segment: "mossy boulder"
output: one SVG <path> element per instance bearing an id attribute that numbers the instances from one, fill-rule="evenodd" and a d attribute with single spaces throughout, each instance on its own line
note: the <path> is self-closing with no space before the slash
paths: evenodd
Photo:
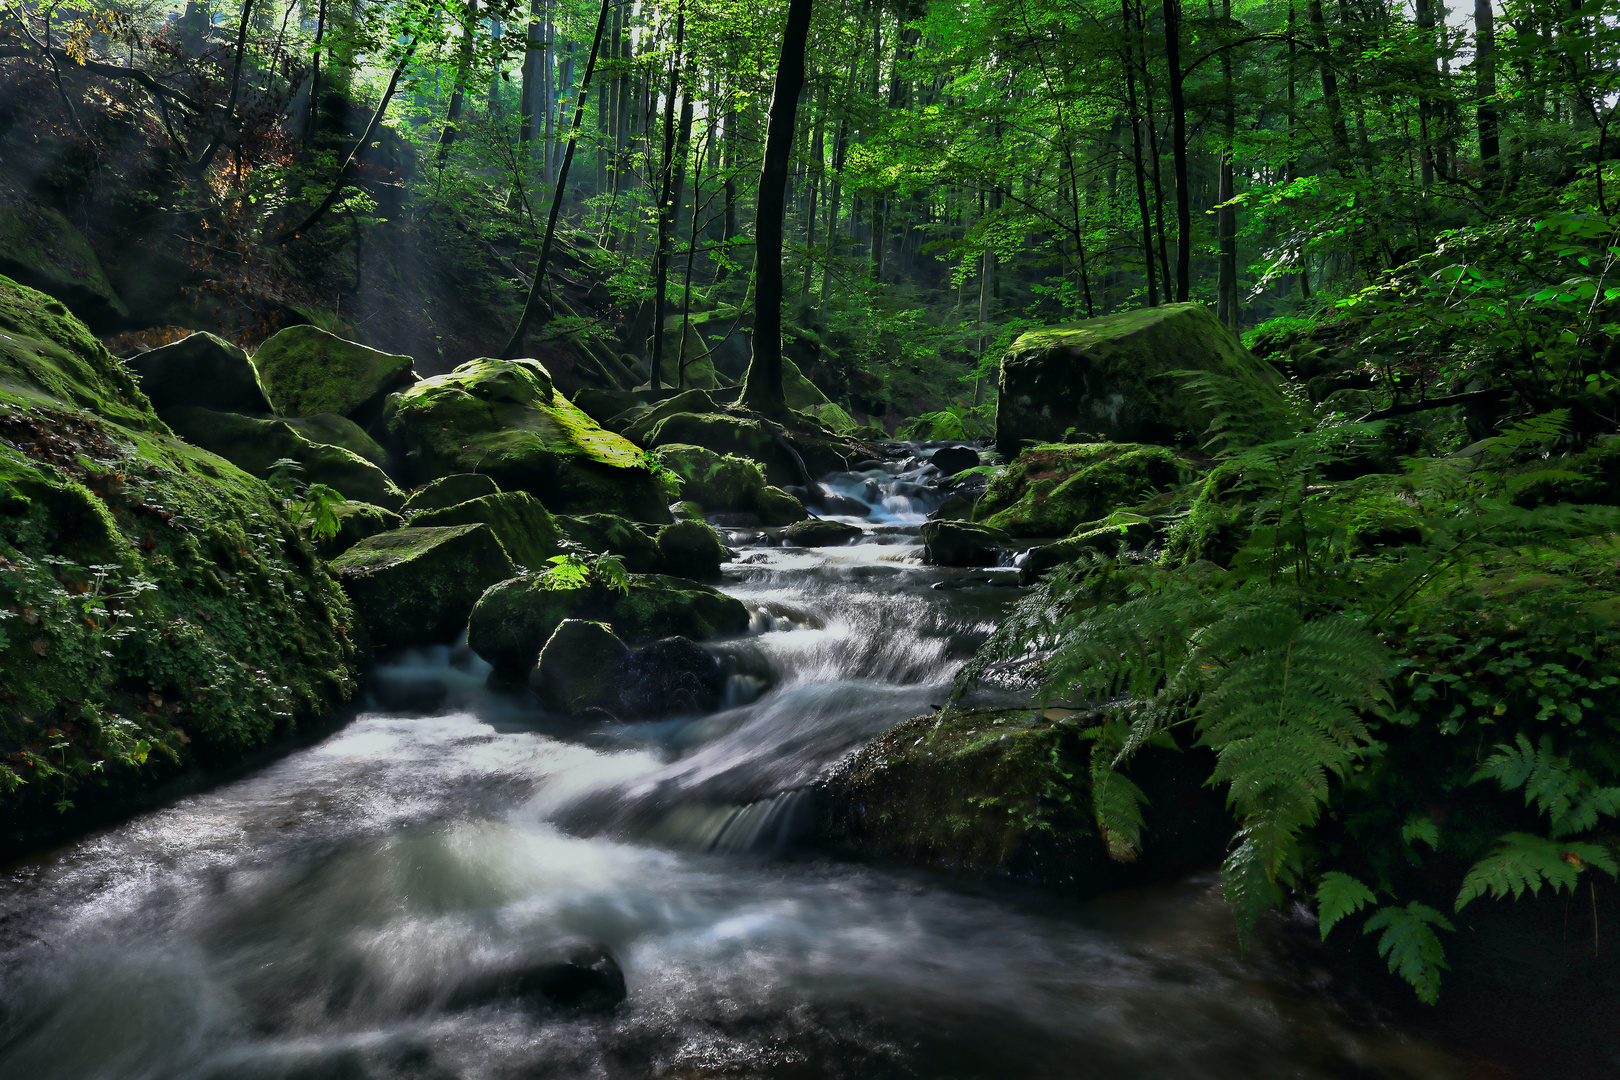
<path id="1" fill-rule="evenodd" d="M 975 517 L 983 523 L 1018 537 L 1065 536 L 1079 525 L 1107 517 L 1113 510 L 1136 505 L 1155 493 L 1187 483 L 1201 465 L 1197 458 L 1160 446 L 1136 444 L 1088 443 L 1084 444 L 1042 444 L 1028 449 L 992 481 L 975 508 Z"/>
<path id="2" fill-rule="evenodd" d="M 501 490 L 494 480 L 484 474 L 460 473 L 439 478 L 410 493 L 401 512 L 408 514 L 444 508 L 488 495 L 499 494 Z"/>
<path id="3" fill-rule="evenodd" d="M 632 653 L 605 622 L 569 618 L 559 623 L 542 648 L 536 666 L 529 676 L 529 686 L 548 710 L 574 715 L 597 709 L 613 712 L 618 698 L 622 672 Z"/>
<path id="4" fill-rule="evenodd" d="M 1250 356 L 1236 337 L 1200 303 L 1179 303 L 1115 314 L 1024 334 L 1015 341 L 1001 362 L 997 419 L 997 447 L 1010 458 L 1028 444 L 1059 441 L 1071 427 L 1108 441 L 1184 445 L 1200 437 L 1213 417 L 1195 395 L 1185 390 L 1170 372 L 1180 370 L 1211 371 L 1246 379 L 1278 380 L 1272 367 Z"/>
<path id="5" fill-rule="evenodd" d="M 1097 717 L 1065 709 L 1024 709 L 953 710 L 906 720 L 843 761 L 817 785 L 823 837 L 835 847 L 860 856 L 978 876 L 1033 880 L 1090 896 L 1108 889 L 1170 880 L 1219 863 L 1234 827 L 1218 796 L 1204 788 L 1211 766 L 1202 753 L 1151 748 L 1138 754 L 1131 777 L 1148 795 L 1146 842 L 1140 860 L 1126 864 L 1110 859 L 1090 814 L 1088 728 Z"/>
<path id="6" fill-rule="evenodd" d="M 542 575 L 524 574 L 490 587 L 479 600 L 468 623 L 470 647 L 494 667 L 497 678 L 524 679 L 535 664 L 541 649 L 563 619 L 582 619 L 606 623 L 621 640 L 634 644 L 677 635 L 699 640 L 745 632 L 749 622 L 749 611 L 741 602 L 710 587 L 679 578 L 646 574 L 630 574 L 628 590 L 622 592 L 596 583 L 573 589 L 548 588 Z"/>
<path id="7" fill-rule="evenodd" d="M 166 431 L 153 406 L 126 370 L 61 302 L 0 276 L 0 389 L 22 398 L 82 409 L 110 422 L 139 431 Z"/>
<path id="8" fill-rule="evenodd" d="M 787 526 L 797 522 L 806 520 L 809 516 L 800 500 L 778 486 L 766 486 L 756 498 L 755 511 L 765 526 Z"/>
<path id="9" fill-rule="evenodd" d="M 654 451 L 654 456 L 662 466 L 681 478 L 681 498 L 696 501 L 710 511 L 757 510 L 759 498 L 767 485 L 763 470 L 754 460 L 734 455 L 722 455 L 703 447 L 686 444 L 668 444 Z"/>
<path id="10" fill-rule="evenodd" d="M 785 535 L 789 542 L 807 547 L 835 546 L 849 543 L 863 536 L 863 531 L 859 526 L 827 519 L 809 519 L 794 523 L 787 528 Z"/>
<path id="11" fill-rule="evenodd" d="M 689 638 L 674 635 L 634 650 L 628 649 L 606 623 L 568 618 L 559 624 L 546 643 L 528 682 L 547 709 L 574 715 L 610 714 L 619 720 L 650 719 L 676 714 L 713 711 L 723 698 L 726 677 L 715 657 Z"/>
<path id="12" fill-rule="evenodd" d="M 329 485 L 349 499 L 372 503 L 396 511 L 403 506 L 405 495 L 380 468 L 351 451 L 338 446 L 311 442 L 283 419 L 264 419 L 194 407 L 166 410 L 161 416 L 178 435 L 228 460 L 245 471 L 260 478 L 269 478 L 278 460 L 289 459 L 301 466 L 300 480 Z"/>
<path id="13" fill-rule="evenodd" d="M 657 544 L 653 536 L 634 522 L 614 514 L 601 513 L 573 516 L 559 516 L 555 519 L 564 536 L 592 553 L 617 555 L 631 573 L 652 573 L 657 570 L 659 558 Z"/>
<path id="14" fill-rule="evenodd" d="M 503 490 L 527 490 L 553 511 L 609 511 L 652 522 L 668 522 L 668 494 L 651 460 L 636 445 L 602 427 L 554 390 L 549 373 L 537 361 L 483 359 L 466 362 L 450 373 L 425 380 L 390 398 L 385 415 L 387 430 L 403 451 L 405 471 L 415 485 L 460 472 L 489 474 Z"/>
<path id="15" fill-rule="evenodd" d="M 312 443 L 337 446 L 347 450 L 386 472 L 392 473 L 395 466 L 386 450 L 352 419 L 333 413 L 322 413 L 304 417 L 286 418 L 284 423 Z"/>
<path id="16" fill-rule="evenodd" d="M 483 523 L 439 527 L 411 527 L 369 537 L 330 562 L 375 646 L 400 646 L 453 642 L 468 624 L 468 617 L 484 590 L 514 575 L 515 569 L 492 529 Z"/>
<path id="17" fill-rule="evenodd" d="M 144 393 L 158 410 L 180 407 L 200 407 L 218 411 L 266 415 L 275 411 L 259 382 L 256 369 L 244 350 L 211 333 L 194 333 L 179 341 L 132 357 L 127 366 L 136 376 Z"/>
<path id="18" fill-rule="evenodd" d="M 712 414 L 725 412 L 732 402 L 720 396 L 701 389 L 691 389 L 674 394 L 655 403 L 648 403 L 628 410 L 614 419 L 627 421 L 619 430 L 628 439 L 638 445 L 647 445 L 647 438 L 657 424 L 668 417 L 681 413 Z"/>
<path id="19" fill-rule="evenodd" d="M 421 512 L 412 518 L 412 526 L 430 527 L 482 523 L 490 527 L 514 564 L 521 568 L 540 570 L 545 568 L 549 559 L 560 553 L 562 536 L 559 526 L 543 505 L 528 492 L 519 491 L 480 496 L 448 507 Z"/>
<path id="20" fill-rule="evenodd" d="M 723 413 L 675 413 L 657 421 L 646 433 L 644 445 L 653 450 L 672 445 L 689 445 L 702 447 L 718 455 L 734 455 L 759 462 L 771 484 L 802 484 L 805 480 L 805 471 L 791 449 L 767 423 L 757 419 Z"/>
<path id="21" fill-rule="evenodd" d="M 726 549 L 715 530 L 704 521 L 694 520 L 682 520 L 662 527 L 656 537 L 659 573 L 701 581 L 717 580 L 720 576 L 720 568 L 726 557 Z"/>
<path id="22" fill-rule="evenodd" d="M 678 521 L 685 520 L 703 521 L 706 517 L 704 508 L 700 503 L 690 500 L 683 500 L 671 504 L 670 508 L 672 516 Z"/>
<path id="23" fill-rule="evenodd" d="M 107 334 L 127 325 L 131 312 L 117 294 L 87 238 L 59 212 L 12 191 L 0 196 L 0 272 L 26 287 L 38 290 L 61 302 L 96 333 Z"/>
<path id="24" fill-rule="evenodd" d="M 173 437 L 113 358 L 57 301 L 0 278 L 0 613 L 0 789 L 0 848 L 83 818 L 78 816 L 138 794 L 193 764 L 226 765 L 271 739 L 327 717 L 354 693 L 353 611 L 270 487 L 215 455 Z"/>
<path id="25" fill-rule="evenodd" d="M 962 521 L 941 520 L 925 522 L 921 530 L 926 562 L 936 565 L 953 567 L 992 566 L 998 562 L 1004 545 L 1010 542 L 1008 534 L 999 529 Z"/>
<path id="26" fill-rule="evenodd" d="M 368 537 L 404 527 L 405 521 L 399 514 L 385 508 L 354 500 L 347 500 L 331 508 L 339 523 L 339 530 L 334 536 L 320 540 L 316 546 L 321 555 L 328 559 L 334 558 Z"/>
<path id="27" fill-rule="evenodd" d="M 381 352 L 307 324 L 284 328 L 260 345 L 253 358 L 263 384 L 278 413 L 291 416 L 308 416 L 320 413 L 337 413 L 368 425 L 375 418 L 388 394 L 416 383 L 412 357 Z"/>

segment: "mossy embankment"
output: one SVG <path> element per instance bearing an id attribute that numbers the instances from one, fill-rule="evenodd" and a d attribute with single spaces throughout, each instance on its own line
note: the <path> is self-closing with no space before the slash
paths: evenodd
<path id="1" fill-rule="evenodd" d="M 144 794 L 193 766 L 218 767 L 332 714 L 355 692 L 353 613 L 345 597 L 270 487 L 225 460 L 174 437 L 118 362 L 58 302 L 0 277 L 0 846 L 10 846 Z"/>

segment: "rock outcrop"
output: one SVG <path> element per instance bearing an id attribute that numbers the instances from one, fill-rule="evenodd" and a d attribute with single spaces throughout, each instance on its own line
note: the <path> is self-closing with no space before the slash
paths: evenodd
<path id="1" fill-rule="evenodd" d="M 514 565 L 536 571 L 545 569 L 549 560 L 560 553 L 562 534 L 557 523 L 540 502 L 527 492 L 520 491 L 485 495 L 443 508 L 418 513 L 412 519 L 412 525 L 427 527 L 486 523 L 494 533 Z"/>
<path id="2" fill-rule="evenodd" d="M 129 368 L 137 376 L 142 390 L 158 410 L 182 407 L 200 407 L 216 411 L 267 415 L 275 411 L 259 381 L 257 371 L 245 351 L 222 338 L 209 333 L 195 333 L 175 343 L 137 355 L 128 361 Z"/>
<path id="3" fill-rule="evenodd" d="M 437 527 L 410 527 L 367 537 L 330 563 L 364 624 L 373 645 L 387 647 L 453 642 L 467 626 L 469 615 L 485 589 L 513 576 L 516 570 L 492 529 L 484 523 Z"/>
<path id="4" fill-rule="evenodd" d="M 416 383 L 412 357 L 384 353 L 309 325 L 297 325 L 279 331 L 260 345 L 253 358 L 262 382 L 278 413 L 289 416 L 308 416 L 320 413 L 336 413 L 368 426 L 380 412 L 387 395 Z"/>

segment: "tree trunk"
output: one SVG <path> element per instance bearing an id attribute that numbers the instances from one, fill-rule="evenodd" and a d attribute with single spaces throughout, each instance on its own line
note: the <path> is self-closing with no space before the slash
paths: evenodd
<path id="1" fill-rule="evenodd" d="M 782 243 L 784 201 L 799 97 L 805 80 L 805 56 L 814 0 L 789 0 L 778 68 L 775 77 L 762 164 L 756 221 L 755 282 L 756 311 L 751 360 L 745 373 L 742 403 L 767 415 L 786 415 L 782 378 L 781 306 L 783 298 Z"/>
<path id="2" fill-rule="evenodd" d="M 447 162 L 451 147 L 457 135 L 457 125 L 464 107 L 465 94 L 470 78 L 473 55 L 473 37 L 479 0 L 467 0 L 461 23 L 461 39 L 459 44 L 457 69 L 444 126 L 440 133 L 436 158 L 437 163 L 441 168 Z"/>
<path id="3" fill-rule="evenodd" d="M 1163 0 L 1172 130 L 1172 154 L 1174 175 L 1178 242 L 1175 287 L 1175 297 L 1178 302 L 1188 301 L 1190 294 L 1190 264 L 1192 240 L 1186 133 L 1186 113 L 1180 57 L 1181 9 L 1180 0 Z"/>
<path id="4" fill-rule="evenodd" d="M 661 365 L 664 349 L 664 321 L 666 313 L 668 272 L 671 246 L 675 223 L 674 193 L 675 189 L 677 138 L 675 118 L 675 104 L 683 58 L 685 7 L 683 0 L 677 6 L 674 52 L 671 61 L 665 99 L 664 133 L 660 193 L 657 208 L 657 237 L 654 261 L 655 302 L 652 337 L 650 387 L 655 392 L 660 389 Z"/>
<path id="5" fill-rule="evenodd" d="M 1222 72 L 1224 104 L 1224 143 L 1220 158 L 1217 200 L 1221 207 L 1217 212 L 1218 256 L 1217 312 L 1219 320 L 1235 330 L 1240 324 L 1237 272 L 1236 208 L 1227 204 L 1235 197 L 1233 159 L 1235 140 L 1236 112 L 1230 51 L 1222 51 Z M 1223 0 L 1223 18 L 1229 26 L 1231 19 L 1231 0 Z"/>
<path id="6" fill-rule="evenodd" d="M 1426 191 L 1432 188 L 1435 179 L 1434 156 L 1431 128 L 1434 123 L 1433 94 L 1436 79 L 1434 45 L 1434 31 L 1435 25 L 1434 0 L 1415 0 L 1416 6 L 1415 24 L 1418 28 L 1421 47 L 1421 55 L 1417 97 L 1419 124 L 1419 173 L 1421 186 Z"/>
<path id="7" fill-rule="evenodd" d="M 1142 234 L 1142 250 L 1148 306 L 1157 306 L 1159 297 L 1153 246 L 1152 222 L 1146 188 L 1146 175 L 1140 113 L 1136 90 L 1135 67 L 1135 51 L 1131 36 L 1130 0 L 1122 0 L 1122 14 L 1125 30 L 1125 45 L 1124 66 L 1127 83 L 1127 97 L 1134 154 L 1134 171 Z"/>
<path id="8" fill-rule="evenodd" d="M 1349 141 L 1342 109 L 1337 77 L 1331 63 L 1330 47 L 1321 0 L 1308 0 L 1307 10 L 1312 29 L 1313 43 L 1316 49 L 1325 107 L 1330 127 L 1330 134 L 1342 168 L 1348 155 Z"/>
<path id="9" fill-rule="evenodd" d="M 1475 0 L 1475 62 L 1478 138 L 1482 171 L 1492 177 L 1498 170 L 1500 152 L 1499 139 L 1499 122 L 1496 101 L 1497 86 L 1496 80 L 1494 14 L 1490 0 Z"/>

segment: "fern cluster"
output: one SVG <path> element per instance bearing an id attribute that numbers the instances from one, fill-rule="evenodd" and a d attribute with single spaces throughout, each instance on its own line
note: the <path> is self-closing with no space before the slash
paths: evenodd
<path id="1" fill-rule="evenodd" d="M 1128 774 L 1134 754 L 1147 745 L 1209 746 L 1217 761 L 1208 783 L 1223 788 L 1239 826 L 1223 869 L 1225 893 L 1243 935 L 1290 890 L 1315 892 L 1322 932 L 1366 910 L 1362 926 L 1387 962 L 1427 1002 L 1436 1001 L 1446 960 L 1440 935 L 1453 929 L 1444 913 L 1415 899 L 1401 900 L 1390 881 L 1362 882 L 1310 841 L 1312 830 L 1346 784 L 1414 715 L 1396 708 L 1398 657 L 1389 644 L 1425 599 L 1464 576 L 1487 554 L 1531 544 L 1553 548 L 1620 529 L 1620 514 L 1613 507 L 1521 505 L 1520 493 L 1560 478 L 1536 461 L 1566 430 L 1567 417 L 1553 413 L 1528 420 L 1454 458 L 1411 461 L 1403 472 L 1330 485 L 1328 474 L 1381 440 L 1382 426 L 1343 419 L 1286 386 L 1207 373 L 1182 373 L 1214 416 L 1209 445 L 1220 455 L 1210 486 L 1243 524 L 1244 539 L 1223 570 L 1194 572 L 1164 554 L 1100 552 L 1060 569 L 1024 598 L 962 674 L 957 693 L 984 678 L 1033 680 L 1042 706 L 1054 700 L 1102 705 L 1106 720 L 1090 730 L 1092 811 L 1100 834 L 1115 859 L 1135 859 L 1143 842 L 1142 794 Z M 1588 869 L 1620 872 L 1613 854 L 1592 831 L 1620 811 L 1620 787 L 1603 787 L 1556 752 L 1549 736 L 1536 744 L 1520 733 L 1466 780 L 1517 792 L 1549 822 L 1545 835 L 1508 832 L 1468 872 L 1453 905 L 1459 910 L 1475 898 L 1567 889 Z M 1368 552 L 1351 543 L 1357 509 L 1375 499 L 1400 506 L 1414 524 L 1406 543 Z M 1387 840 L 1416 859 L 1417 845 L 1440 846 L 1435 822 L 1417 817 Z"/>

